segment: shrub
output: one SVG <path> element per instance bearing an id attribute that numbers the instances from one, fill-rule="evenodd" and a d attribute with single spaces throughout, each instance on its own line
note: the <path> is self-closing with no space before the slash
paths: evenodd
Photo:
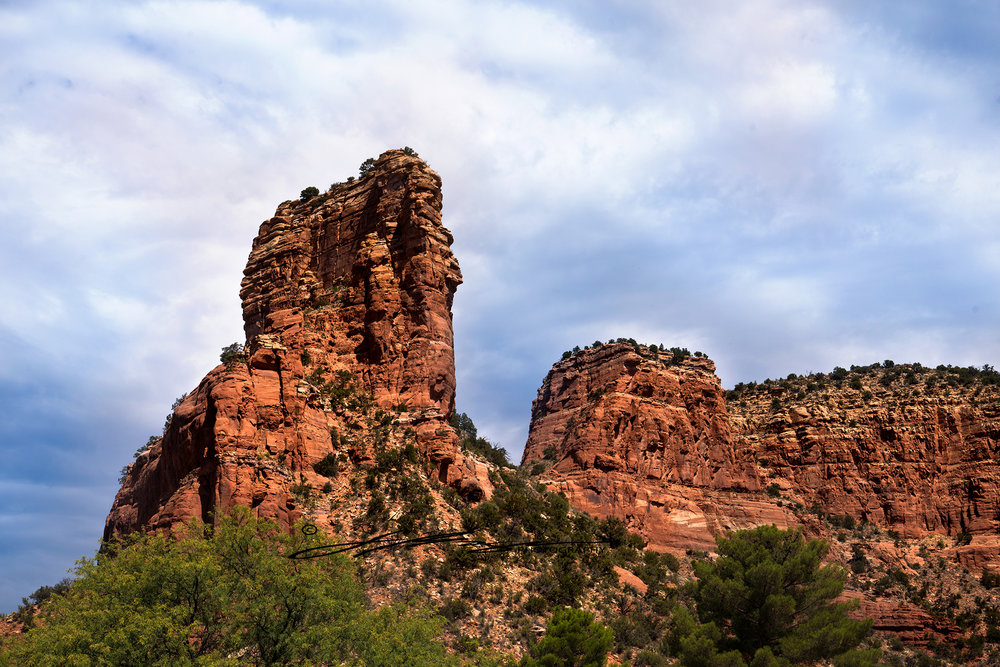
<path id="1" fill-rule="evenodd" d="M 472 613 L 472 608 L 469 602 L 461 598 L 453 598 L 445 601 L 438 609 L 438 613 L 449 621 L 454 621 L 468 616 Z"/>
<path id="2" fill-rule="evenodd" d="M 300 199 L 304 201 L 319 195 L 319 191 L 317 187 L 313 186 L 309 186 L 301 191 L 300 195 Z"/>
<path id="3" fill-rule="evenodd" d="M 375 158 L 368 158 L 360 165 L 359 170 L 359 178 L 365 178 L 371 173 L 375 166 Z"/>
<path id="4" fill-rule="evenodd" d="M 35 629 L 0 647 L 0 664 L 231 664 L 235 655 L 244 664 L 454 664 L 436 638 L 443 620 L 423 612 L 406 614 L 398 607 L 385 607 L 375 612 L 367 611 L 364 591 L 353 574 L 356 566 L 352 559 L 339 555 L 300 561 L 286 557 L 295 550 L 322 545 L 323 536 L 305 536 L 298 529 L 287 535 L 276 524 L 254 518 L 248 509 L 240 508 L 220 520 L 214 530 L 193 521 L 179 540 L 156 534 L 138 534 L 108 543 L 95 558 L 79 560 L 75 572 L 79 578 L 65 595 L 54 596 L 42 611 L 43 619 Z"/>
<path id="5" fill-rule="evenodd" d="M 766 488 L 766 492 L 769 497 L 775 498 L 780 497 L 780 486 L 776 483 L 770 483 Z"/>
<path id="6" fill-rule="evenodd" d="M 530 595 L 522 606 L 523 612 L 534 615 L 539 615 L 545 612 L 549 608 L 546 599 L 538 595 Z"/>
<path id="7" fill-rule="evenodd" d="M 413 157 L 418 157 L 418 154 L 415 150 L 408 146 L 404 146 L 402 150 L 405 155 Z"/>
<path id="8" fill-rule="evenodd" d="M 613 644 L 613 634 L 609 628 L 596 621 L 591 613 L 579 609 L 557 608 L 547 622 L 545 636 L 536 644 L 529 649 L 530 657 L 525 657 L 520 664 L 524 667 L 539 667 L 553 665 L 579 665 L 583 667 L 599 667 L 606 664 L 607 654 Z"/>
<path id="9" fill-rule="evenodd" d="M 314 471 L 314 472 L 325 477 L 334 478 L 339 474 L 339 463 L 335 454 L 331 453 L 312 466 Z"/>
<path id="10" fill-rule="evenodd" d="M 223 347 L 220 356 L 220 361 L 225 365 L 227 369 L 232 369 L 239 360 L 243 357 L 245 353 L 243 345 L 237 342 L 235 342 L 227 346 Z"/>

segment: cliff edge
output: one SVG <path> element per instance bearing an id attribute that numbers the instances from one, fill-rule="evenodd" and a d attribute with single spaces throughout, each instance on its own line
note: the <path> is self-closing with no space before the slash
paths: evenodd
<path id="1" fill-rule="evenodd" d="M 451 305 L 462 274 L 450 248 L 453 238 L 441 222 L 441 179 L 420 158 L 398 149 L 383 153 L 363 178 L 331 186 L 330 190 L 280 204 L 274 216 L 261 225 L 250 254 L 241 288 L 246 342 L 242 354 L 211 371 L 177 407 L 161 437 L 137 456 L 127 473 L 106 522 L 105 538 L 145 528 L 169 528 L 194 516 L 210 522 L 214 514 L 236 505 L 248 505 L 259 515 L 290 525 L 302 514 L 302 494 L 295 494 L 296 485 L 322 485 L 326 480 L 312 470 L 320 460 L 346 465 L 373 460 L 377 450 L 412 445 L 435 476 L 473 501 L 488 496 L 492 489 L 482 464 L 463 456 L 448 421 L 454 410 L 455 376 Z"/>

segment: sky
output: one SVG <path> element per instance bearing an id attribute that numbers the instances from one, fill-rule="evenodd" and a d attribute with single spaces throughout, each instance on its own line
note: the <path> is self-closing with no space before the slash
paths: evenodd
<path id="1" fill-rule="evenodd" d="M 0 0 L 0 554 L 0 612 L 11 610 L 39 585 L 57 583 L 78 558 L 94 554 L 124 466 L 150 435 L 159 432 L 173 399 L 196 386 L 227 344 L 243 339 L 238 287 L 254 235 L 280 202 L 355 174 L 362 161 L 393 147 L 412 146 L 443 178 L 444 214 L 465 279 L 454 300 L 458 409 L 519 462 L 536 389 L 564 350 L 619 336 L 702 351 L 715 360 L 723 386 L 882 360 L 980 366 L 1000 362 L 1000 4 L 988 1 L 756 0 L 752 2 L 657 0 L 496 0 L 104 1 Z"/>

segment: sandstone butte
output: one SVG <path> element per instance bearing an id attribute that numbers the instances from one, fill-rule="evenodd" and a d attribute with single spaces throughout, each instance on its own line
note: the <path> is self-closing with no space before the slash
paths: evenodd
<path id="1" fill-rule="evenodd" d="M 907 554 L 885 541 L 864 546 L 879 571 L 900 570 L 919 577 L 912 564 L 924 560 L 917 554 L 920 538 L 932 535 L 963 536 L 953 548 L 939 552 L 973 570 L 1000 569 L 1000 463 L 1000 389 L 995 385 L 964 387 L 955 383 L 931 386 L 938 378 L 929 373 L 858 372 L 852 382 L 824 383 L 815 376 L 765 385 L 736 394 L 728 404 L 711 360 L 704 356 L 675 355 L 627 341 L 600 345 L 579 351 L 554 364 L 537 393 L 523 459 L 550 489 L 564 492 L 572 505 L 599 517 L 616 516 L 645 537 L 652 549 L 675 552 L 714 549 L 715 535 L 763 524 L 803 525 L 807 535 L 827 538 L 832 547 L 831 557 L 845 563 L 852 555 L 818 515 L 845 515 L 910 540 Z M 858 617 L 872 617 L 876 630 L 891 632 L 911 645 L 926 646 L 930 640 L 947 641 L 961 633 L 953 623 L 933 617 L 913 602 L 847 590 L 843 598 L 859 600 Z M 923 392 L 912 385 L 918 376 L 927 380 Z"/>
<path id="2" fill-rule="evenodd" d="M 454 413 L 455 379 L 451 304 L 462 274 L 450 248 L 452 236 L 441 224 L 441 180 L 422 160 L 399 150 L 381 154 L 368 176 L 279 206 L 254 239 L 241 290 L 246 338 L 244 356 L 214 369 L 178 404 L 162 436 L 140 453 L 128 470 L 106 522 L 105 537 L 146 529 L 170 529 L 194 516 L 205 521 L 237 504 L 288 527 L 308 510 L 296 486 L 327 483 L 312 467 L 330 455 L 349 467 L 371 464 L 377 447 L 413 445 L 432 474 L 472 503 L 492 495 L 488 465 L 462 452 L 448 418 Z M 1000 549 L 1000 389 L 940 386 L 920 392 L 898 376 L 859 372 L 857 387 L 838 382 L 815 389 L 809 378 L 760 386 L 727 399 L 710 358 L 652 350 L 629 341 L 587 348 L 555 364 L 537 393 L 522 462 L 552 490 L 563 491 L 572 505 L 597 517 L 618 516 L 659 550 L 712 550 L 717 533 L 764 524 L 803 525 L 810 534 L 823 535 L 825 528 L 806 508 L 853 517 L 911 539 L 931 534 L 969 537 L 950 554 L 968 567 L 998 569 Z M 934 625 L 918 607 L 864 597 L 861 611 L 876 618 L 876 625 L 913 641 L 954 631 Z M 336 529 L 332 514 L 323 525 Z"/>
<path id="3" fill-rule="evenodd" d="M 463 456 L 448 421 L 454 410 L 455 378 L 451 305 L 462 276 L 450 248 L 453 238 L 441 222 L 441 178 L 420 159 L 396 149 L 382 154 L 365 178 L 332 186 L 329 192 L 284 203 L 261 226 L 252 247 L 241 288 L 246 343 L 244 358 L 215 368 L 177 406 L 162 437 L 138 455 L 126 475 L 106 522 L 105 538 L 145 528 L 169 529 L 193 516 L 208 521 L 214 513 L 242 504 L 288 528 L 303 512 L 292 490 L 297 483 L 324 484 L 311 467 L 332 452 L 343 461 L 363 462 L 372 458 L 370 443 L 354 434 L 370 431 L 413 444 L 435 476 L 473 501 L 492 493 L 484 464 Z"/>
<path id="4" fill-rule="evenodd" d="M 523 463 L 549 469 L 543 475 L 551 488 L 563 491 L 574 506 L 599 516 L 617 515 L 659 550 L 712 549 L 716 533 L 770 523 L 783 527 L 802 523 L 803 508 L 817 508 L 828 514 L 846 515 L 913 539 L 929 534 L 972 536 L 969 544 L 957 547 L 957 560 L 972 568 L 1000 566 L 1000 462 L 1000 396 L 996 385 L 965 390 L 947 385 L 921 392 L 899 376 L 882 383 L 883 372 L 858 373 L 860 386 L 809 387 L 808 377 L 757 389 L 728 404 L 712 363 L 706 356 L 675 356 L 627 341 L 588 348 L 554 364 L 535 398 Z M 763 492 L 768 487 L 782 499 Z"/>

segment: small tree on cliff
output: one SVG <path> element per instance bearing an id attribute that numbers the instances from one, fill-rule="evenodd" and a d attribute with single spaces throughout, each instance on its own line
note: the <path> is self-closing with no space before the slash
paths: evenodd
<path id="1" fill-rule="evenodd" d="M 830 547 L 824 540 L 805 541 L 800 527 L 785 531 L 772 526 L 764 526 L 717 538 L 718 560 L 694 563 L 697 581 L 693 590 L 699 624 L 688 610 L 679 607 L 674 614 L 674 629 L 667 639 L 668 646 L 684 665 L 785 665 L 811 663 L 831 659 L 838 665 L 875 665 L 880 652 L 857 650 L 858 645 L 871 631 L 872 620 L 856 621 L 845 615 L 851 604 L 833 601 L 842 591 L 846 573 L 840 565 L 821 564 Z"/>
<path id="2" fill-rule="evenodd" d="M 235 342 L 227 346 L 223 347 L 220 356 L 220 360 L 228 369 L 232 369 L 239 360 L 245 354 L 244 346 L 237 342 Z"/>

